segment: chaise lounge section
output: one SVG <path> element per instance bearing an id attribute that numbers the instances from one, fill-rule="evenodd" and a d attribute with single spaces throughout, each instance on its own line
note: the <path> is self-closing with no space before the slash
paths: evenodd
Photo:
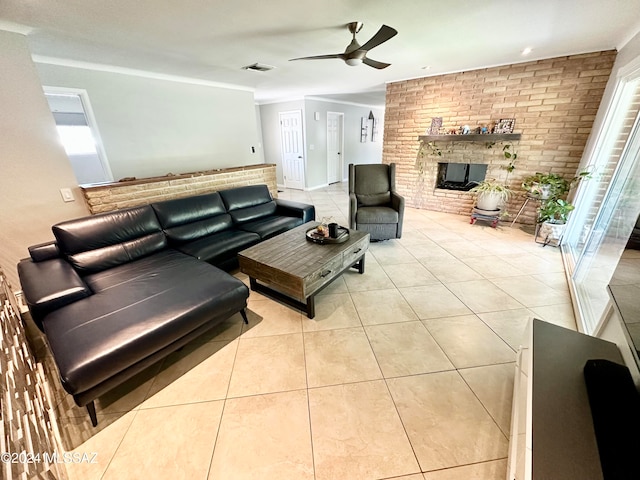
<path id="1" fill-rule="evenodd" d="M 229 268 L 236 264 L 238 251 L 315 218 L 314 206 L 272 199 L 266 186 L 251 186 L 126 209 L 60 223 L 51 227 L 56 241 L 29 247 L 30 257 L 19 262 L 18 271 L 25 298 L 34 322 L 44 332 L 65 389 L 79 406 L 86 406 L 94 427 L 97 423 L 94 400 L 238 312 L 247 321 L 245 312 L 249 290 L 242 282 L 218 267 Z"/>

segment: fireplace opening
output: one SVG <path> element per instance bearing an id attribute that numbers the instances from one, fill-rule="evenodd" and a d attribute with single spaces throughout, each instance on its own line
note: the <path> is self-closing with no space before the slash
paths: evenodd
<path id="1" fill-rule="evenodd" d="M 436 188 L 461 191 L 468 191 L 481 181 L 485 180 L 487 167 L 487 164 L 473 164 L 451 163 L 438 163 L 438 174 L 436 184 Z"/>

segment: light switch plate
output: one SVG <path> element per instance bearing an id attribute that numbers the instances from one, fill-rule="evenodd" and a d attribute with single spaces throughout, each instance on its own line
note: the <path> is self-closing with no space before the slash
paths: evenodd
<path id="1" fill-rule="evenodd" d="M 59 190 L 64 201 L 65 202 L 72 202 L 75 200 L 73 196 L 73 194 L 70 188 L 63 188 Z"/>

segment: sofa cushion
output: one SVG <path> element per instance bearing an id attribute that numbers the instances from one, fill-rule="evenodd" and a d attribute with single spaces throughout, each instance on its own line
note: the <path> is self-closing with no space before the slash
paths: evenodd
<path id="1" fill-rule="evenodd" d="M 260 236 L 255 233 L 232 229 L 204 237 L 189 243 L 182 244 L 176 247 L 180 251 L 201 260 L 217 265 L 236 255 L 240 251 L 253 245 L 260 241 Z"/>
<path id="2" fill-rule="evenodd" d="M 52 229 L 60 250 L 79 273 L 86 274 L 114 267 L 159 251 L 167 247 L 167 241 L 153 209 L 149 206 L 141 206 L 67 221 L 54 225 Z"/>
<path id="3" fill-rule="evenodd" d="M 359 206 L 374 206 L 389 205 L 391 202 L 391 192 L 384 192 L 386 193 L 366 194 L 356 194 Z"/>
<path id="4" fill-rule="evenodd" d="M 153 203 L 152 206 L 171 245 L 177 245 L 187 242 L 231 228 L 233 225 L 231 217 L 227 212 L 219 192 L 208 194 Z"/>
<path id="5" fill-rule="evenodd" d="M 262 240 L 267 239 L 291 229 L 302 224 L 303 223 L 302 218 L 297 217 L 279 216 L 272 215 L 242 224 L 237 228 L 258 234 Z"/>
<path id="6" fill-rule="evenodd" d="M 248 289 L 241 281 L 213 266 L 174 250 L 166 250 L 155 255 L 113 268 L 108 278 L 95 275 L 90 282 L 97 289 L 94 295 L 66 306 L 48 315 L 43 322 L 49 345 L 60 372 L 65 389 L 72 394 L 88 390 L 167 346 L 203 325 L 212 318 L 235 313 L 246 307 Z"/>
<path id="7" fill-rule="evenodd" d="M 274 214 L 276 210 L 276 203 L 272 198 L 266 185 L 253 185 L 249 186 L 220 191 L 220 194 L 229 213 L 236 224 L 244 223 Z"/>
<path id="8" fill-rule="evenodd" d="M 361 224 L 371 224 L 378 223 L 382 224 L 389 223 L 398 223 L 398 212 L 391 208 L 387 207 L 374 206 L 372 207 L 361 207 L 357 210 L 356 217 L 356 223 Z"/>

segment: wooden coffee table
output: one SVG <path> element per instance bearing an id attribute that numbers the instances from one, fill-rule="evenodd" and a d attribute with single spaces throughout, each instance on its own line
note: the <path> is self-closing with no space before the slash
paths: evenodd
<path id="1" fill-rule="evenodd" d="M 369 245 L 369 233 L 349 229 L 349 239 L 341 244 L 316 244 L 306 239 L 306 232 L 320 223 L 309 222 L 240 252 L 238 256 L 241 271 L 249 276 L 251 289 L 274 298 L 306 312 L 308 318 L 315 318 L 315 297 L 319 292 L 351 267 L 357 268 L 360 274 L 364 273 L 365 255 Z"/>

